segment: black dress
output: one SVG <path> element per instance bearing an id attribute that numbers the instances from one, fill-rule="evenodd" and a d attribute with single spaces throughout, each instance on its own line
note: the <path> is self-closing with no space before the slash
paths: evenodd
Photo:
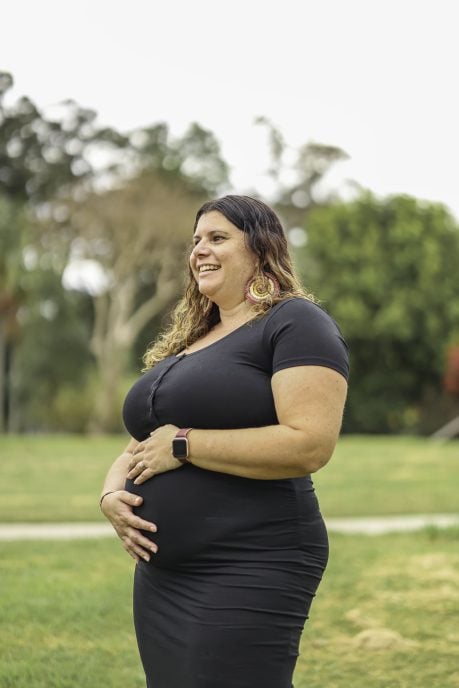
<path id="1" fill-rule="evenodd" d="M 135 513 L 158 525 L 158 533 L 149 535 L 160 547 L 150 561 L 137 563 L 134 584 L 134 618 L 139 649 L 149 688 L 291 688 L 301 632 L 328 559 L 328 539 L 310 477 L 270 480 L 249 479 L 211 471 L 189 464 L 136 485 L 127 480 L 126 489 L 143 496 L 143 505 Z M 144 440 L 156 427 L 167 424 L 204 429 L 228 429 L 265 426 L 278 423 L 271 388 L 271 375 L 281 369 L 303 365 L 318 365 L 332 368 L 348 378 L 347 348 L 334 321 L 318 306 L 303 299 L 290 299 L 274 306 L 263 318 L 245 324 L 218 341 L 192 354 L 168 357 L 144 374 L 128 393 L 123 411 L 126 428 L 137 440 Z"/>

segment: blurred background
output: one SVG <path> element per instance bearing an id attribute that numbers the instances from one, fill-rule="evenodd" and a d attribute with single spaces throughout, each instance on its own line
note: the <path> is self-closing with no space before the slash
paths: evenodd
<path id="1" fill-rule="evenodd" d="M 458 523 L 459 343 L 458 44 L 455 0 L 297 0 L 167 1 L 127 0 L 65 2 L 17 0 L 2 9 L 0 57 L 0 541 L 3 598 L 0 603 L 0 688 L 140 688 L 145 685 L 132 627 L 131 596 L 132 561 L 114 537 L 100 539 L 104 524 L 97 504 L 105 472 L 128 440 L 120 418 L 124 394 L 141 372 L 143 352 L 166 323 L 181 290 L 196 211 L 204 200 L 228 193 L 251 194 L 271 204 L 282 218 L 295 262 L 305 285 L 338 322 L 351 348 L 351 378 L 342 434 L 332 461 L 313 477 L 332 543 L 330 563 L 306 629 L 295 678 L 295 688 L 458 688 L 459 530 Z"/>
<path id="2" fill-rule="evenodd" d="M 459 245 L 457 179 L 459 105 L 454 87 L 458 48 L 453 35 L 452 3 L 337 2 L 231 3 L 218 11 L 212 2 L 155 4 L 143 1 L 68 4 L 66 15 L 50 0 L 38 4 L 18 3 L 8 9 L 9 30 L 2 39 L 0 90 L 0 425 L 2 432 L 111 432 L 121 430 L 120 407 L 123 394 L 141 368 L 141 354 L 163 325 L 182 287 L 182 275 L 196 210 L 205 199 L 230 192 L 252 194 L 272 204 L 282 217 L 301 277 L 339 324 L 352 349 L 352 378 L 343 432 L 431 434 L 459 414 Z"/>

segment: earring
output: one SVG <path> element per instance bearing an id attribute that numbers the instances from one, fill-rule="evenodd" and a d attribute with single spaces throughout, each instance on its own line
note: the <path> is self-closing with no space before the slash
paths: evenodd
<path id="1" fill-rule="evenodd" d="M 260 304 L 267 301 L 270 301 L 274 298 L 280 296 L 280 287 L 278 281 L 271 273 L 266 272 L 262 272 L 251 279 L 247 282 L 245 289 L 245 296 L 247 300 L 254 304 Z"/>

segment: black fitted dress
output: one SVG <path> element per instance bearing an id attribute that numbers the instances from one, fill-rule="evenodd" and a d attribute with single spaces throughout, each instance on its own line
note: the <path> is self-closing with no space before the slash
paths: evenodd
<path id="1" fill-rule="evenodd" d="M 160 547 L 149 563 L 142 561 L 136 565 L 134 584 L 134 618 L 139 649 L 149 688 L 291 688 L 301 633 L 328 559 L 328 539 L 310 477 L 269 480 L 249 479 L 211 471 L 190 464 L 154 477 L 138 486 L 127 480 L 126 489 L 143 497 L 143 505 L 135 513 L 158 525 L 158 534 L 148 534 Z M 278 423 L 271 388 L 271 375 L 282 369 L 304 365 L 318 365 L 332 368 L 348 378 L 347 348 L 334 321 L 318 306 L 297 297 L 277 304 L 262 318 L 245 324 L 213 344 L 191 354 L 167 357 L 140 378 L 127 395 L 123 411 L 126 428 L 140 442 L 156 428 L 166 424 L 204 429 L 230 429 L 266 426 Z"/>

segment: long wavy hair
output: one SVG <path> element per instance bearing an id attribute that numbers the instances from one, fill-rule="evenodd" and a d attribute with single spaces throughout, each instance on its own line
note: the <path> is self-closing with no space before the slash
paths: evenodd
<path id="1" fill-rule="evenodd" d="M 245 234 L 246 245 L 258 258 L 258 273 L 269 272 L 277 279 L 280 287 L 280 295 L 272 297 L 253 307 L 254 318 L 264 315 L 274 304 L 292 297 L 299 297 L 315 301 L 315 297 L 304 290 L 296 274 L 288 249 L 287 239 L 280 221 L 275 212 L 267 204 L 248 196 L 229 195 L 204 203 L 198 211 L 194 225 L 195 230 L 201 216 L 212 211 L 217 211 Z M 191 345 L 210 331 L 220 320 L 218 307 L 199 291 L 197 283 L 188 265 L 188 279 L 183 296 L 174 309 L 170 326 L 161 334 L 143 356 L 146 371 L 168 356 L 177 354 Z"/>

